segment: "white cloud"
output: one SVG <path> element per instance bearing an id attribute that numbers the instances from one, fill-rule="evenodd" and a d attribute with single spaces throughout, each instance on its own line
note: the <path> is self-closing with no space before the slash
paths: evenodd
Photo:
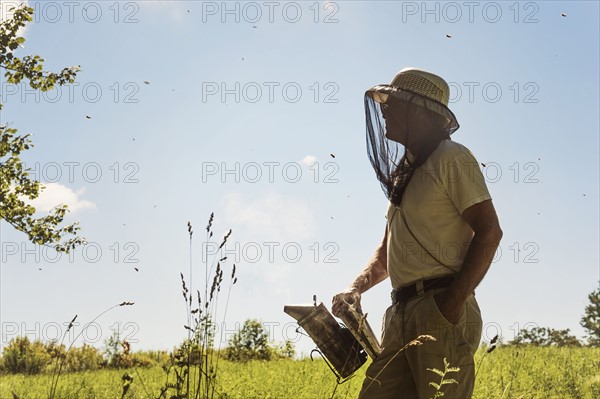
<path id="1" fill-rule="evenodd" d="M 229 224 L 239 226 L 254 240 L 268 240 L 281 242 L 286 241 L 299 241 L 308 239 L 314 234 L 314 219 L 311 211 L 307 205 L 298 200 L 277 194 L 270 194 L 260 199 L 250 200 L 238 193 L 231 193 L 225 197 L 225 216 Z"/>
<path id="2" fill-rule="evenodd" d="M 266 286 L 271 297 L 289 297 L 291 293 L 290 287 L 283 283 L 291 280 L 293 271 L 299 263 L 291 263 L 287 257 L 296 259 L 301 262 L 312 261 L 313 257 L 308 240 L 314 238 L 316 228 L 313 213 L 308 205 L 297 199 L 276 193 L 272 193 L 256 198 L 249 198 L 250 194 L 237 192 L 226 195 L 223 202 L 223 223 L 218 224 L 232 229 L 232 238 L 226 246 L 230 259 L 233 252 L 241 259 L 240 270 L 244 270 L 244 277 L 261 284 L 248 288 L 249 292 L 258 295 L 263 295 Z M 217 238 L 222 236 L 217 233 Z M 286 251 L 283 247 L 289 247 Z"/>
<path id="3" fill-rule="evenodd" d="M 36 208 L 36 211 L 47 212 L 59 205 L 64 204 L 68 206 L 70 213 L 74 213 L 84 209 L 95 209 L 96 205 L 92 202 L 81 198 L 85 191 L 85 187 L 75 191 L 70 188 L 58 183 L 49 183 L 44 184 L 45 188 L 35 200 L 27 201 Z"/>
<path id="4" fill-rule="evenodd" d="M 317 158 L 316 157 L 311 155 L 306 155 L 300 162 L 301 164 L 308 167 L 312 166 L 317 160 Z"/>

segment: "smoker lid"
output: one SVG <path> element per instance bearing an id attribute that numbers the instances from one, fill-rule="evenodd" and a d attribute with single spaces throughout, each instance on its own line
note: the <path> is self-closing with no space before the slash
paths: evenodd
<path id="1" fill-rule="evenodd" d="M 308 315 L 312 311 L 316 308 L 313 304 L 302 304 L 298 305 L 284 305 L 284 312 L 299 321 Z"/>

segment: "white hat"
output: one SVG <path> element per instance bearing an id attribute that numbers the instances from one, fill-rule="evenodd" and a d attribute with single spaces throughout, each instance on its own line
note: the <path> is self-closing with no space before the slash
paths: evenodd
<path id="1" fill-rule="evenodd" d="M 370 97 L 376 102 L 380 104 L 386 104 L 391 96 L 400 100 L 415 102 L 414 95 L 420 96 L 420 103 L 430 110 L 446 118 L 449 123 L 449 133 L 451 134 L 460 127 L 455 116 L 448 107 L 449 99 L 449 87 L 444 79 L 430 72 L 418 68 L 408 67 L 399 71 L 390 84 L 384 84 L 375 86 L 366 91 L 366 95 Z"/>

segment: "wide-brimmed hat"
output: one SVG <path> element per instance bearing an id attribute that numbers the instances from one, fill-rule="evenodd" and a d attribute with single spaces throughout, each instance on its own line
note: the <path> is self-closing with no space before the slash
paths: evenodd
<path id="1" fill-rule="evenodd" d="M 449 98 L 449 87 L 446 81 L 442 78 L 430 72 L 418 68 L 408 67 L 399 71 L 390 84 L 385 84 L 377 85 L 367 90 L 365 94 L 381 105 L 388 104 L 394 100 L 398 100 L 412 103 L 423 106 L 429 110 L 438 114 L 445 118 L 447 121 L 446 129 L 450 135 L 459 128 L 458 122 L 452 111 L 448 108 Z"/>

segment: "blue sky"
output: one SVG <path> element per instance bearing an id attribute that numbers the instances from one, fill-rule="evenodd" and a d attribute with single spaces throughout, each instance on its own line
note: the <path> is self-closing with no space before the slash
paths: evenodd
<path id="1" fill-rule="evenodd" d="M 274 342 L 290 337 L 306 353 L 313 345 L 293 332 L 293 320 L 282 312 L 284 304 L 310 302 L 314 294 L 329 307 L 331 297 L 346 286 L 363 267 L 383 235 L 387 203 L 366 156 L 363 94 L 369 87 L 391 81 L 396 72 L 407 65 L 423 68 L 443 76 L 451 86 L 450 106 L 462 126 L 452 138 L 470 148 L 481 163 L 505 234 L 496 258 L 477 293 L 485 324 L 484 341 L 498 333 L 510 341 L 518 328 L 534 325 L 566 329 L 582 337 L 579 319 L 600 278 L 598 242 L 599 12 L 598 2 L 460 2 L 450 3 L 338 1 L 334 2 L 227 2 L 227 13 L 222 2 L 134 2 L 29 2 L 38 17 L 24 32 L 27 40 L 19 55 L 41 54 L 50 69 L 81 64 L 76 86 L 41 95 L 2 83 L 2 124 L 9 123 L 23 133 L 33 133 L 35 147 L 22 156 L 48 185 L 39 209 L 66 201 L 72 208 L 68 221 L 79 221 L 89 246 L 55 262 L 53 253 L 26 243 L 25 238 L 1 221 L 0 314 L 3 346 L 16 334 L 48 340 L 77 313 L 81 328 L 103 310 L 124 300 L 136 302 L 133 307 L 115 309 L 98 320 L 99 328 L 84 335 L 87 342 L 99 346 L 119 326 L 135 349 L 170 349 L 186 335 L 179 272 L 189 273 L 190 252 L 186 223 L 191 220 L 195 231 L 192 253 L 195 287 L 201 287 L 203 235 L 209 214 L 213 212 L 216 241 L 231 227 L 227 271 L 237 256 L 238 281 L 231 293 L 226 328 L 230 332 L 247 318 L 259 318 L 272 330 Z M 363 307 L 377 333 L 390 292 L 389 279 L 364 295 Z"/>

